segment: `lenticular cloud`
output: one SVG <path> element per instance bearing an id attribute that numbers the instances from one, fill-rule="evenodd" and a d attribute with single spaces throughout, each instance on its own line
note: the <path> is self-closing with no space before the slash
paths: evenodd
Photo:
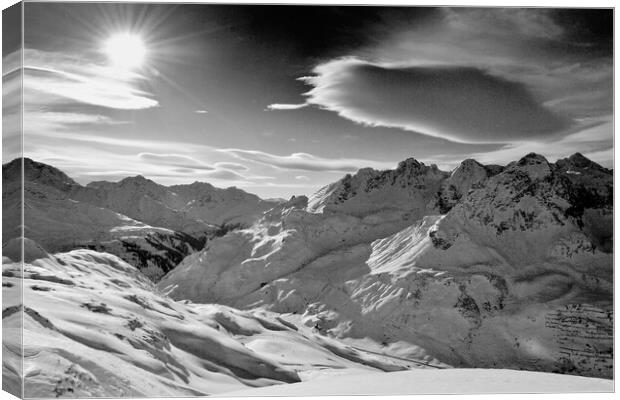
<path id="1" fill-rule="evenodd" d="M 565 129 L 571 122 L 551 112 L 539 103 L 523 84 L 492 75 L 478 68 L 454 66 L 427 66 L 397 67 L 374 64 L 353 58 L 342 58 L 320 65 L 314 71 L 316 76 L 301 78 L 314 88 L 307 93 L 309 103 L 337 113 L 343 117 L 368 126 L 393 127 L 459 142 L 475 143 L 488 142 L 507 142 L 522 139 L 542 138 Z"/>

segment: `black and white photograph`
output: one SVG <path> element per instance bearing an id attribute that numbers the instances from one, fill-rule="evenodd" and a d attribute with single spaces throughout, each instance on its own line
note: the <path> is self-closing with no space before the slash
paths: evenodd
<path id="1" fill-rule="evenodd" d="M 614 389 L 614 15 L 613 7 L 427 6 L 412 4 L 284 4 L 25 1 L 3 5 L 2 24 L 2 389 L 20 398 L 225 397 L 541 393 L 612 393 Z"/>

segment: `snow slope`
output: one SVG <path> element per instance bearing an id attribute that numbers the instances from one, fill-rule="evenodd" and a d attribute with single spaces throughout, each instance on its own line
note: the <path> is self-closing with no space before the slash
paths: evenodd
<path id="1" fill-rule="evenodd" d="M 428 360 L 419 366 L 412 360 L 366 351 L 332 339 L 322 337 L 296 324 L 294 319 L 264 311 L 240 311 L 225 306 L 176 302 L 158 292 L 152 283 L 133 267 L 113 255 L 87 250 L 75 250 L 32 260 L 24 266 L 23 279 L 20 265 L 8 262 L 3 265 L 3 327 L 19 326 L 23 309 L 24 315 L 24 374 L 26 381 L 26 397 L 159 396 L 189 396 L 227 392 L 244 388 L 294 382 L 327 376 L 353 373 L 402 370 L 431 364 L 436 368 L 448 366 Z M 15 371 L 20 369 L 19 349 L 20 335 L 4 335 L 3 375 L 5 380 L 17 379 Z M 18 293 L 23 282 L 25 308 L 20 308 Z"/>
<path id="2" fill-rule="evenodd" d="M 216 302 L 246 309 L 260 308 L 299 315 L 302 323 L 326 336 L 346 340 L 368 339 L 388 350 L 398 342 L 414 345 L 428 355 L 453 366 L 509 368 L 609 377 L 613 375 L 612 236 L 612 173 L 578 154 L 552 164 L 534 153 L 504 167 L 483 166 L 469 159 L 450 175 L 411 159 L 404 162 L 394 171 L 363 170 L 321 190 L 312 198 L 298 197 L 269 212 L 251 228 L 232 232 L 209 243 L 202 251 L 189 256 L 157 285 L 175 299 L 188 299 L 198 302 Z"/>
<path id="3" fill-rule="evenodd" d="M 579 377 L 545 373 L 507 370 L 463 369 L 453 369 L 440 371 L 427 369 L 392 373 L 380 375 L 370 373 L 334 378 L 329 378 L 287 385 L 282 385 L 239 391 L 223 394 L 226 397 L 299 396 L 323 396 L 368 395 L 382 396 L 389 395 L 453 394 L 491 394 L 514 393 L 604 393 L 613 392 L 614 386 L 613 381 L 604 379 Z"/>

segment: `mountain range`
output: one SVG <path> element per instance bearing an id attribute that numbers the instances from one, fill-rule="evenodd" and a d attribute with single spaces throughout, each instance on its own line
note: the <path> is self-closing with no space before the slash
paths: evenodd
<path id="1" fill-rule="evenodd" d="M 138 175 L 115 182 L 94 182 L 83 187 L 52 166 L 24 159 L 24 229 L 26 240 L 24 280 L 26 329 L 32 340 L 31 354 L 45 354 L 24 363 L 44 371 L 34 386 L 34 396 L 54 393 L 82 395 L 184 395 L 226 392 L 237 388 L 307 380 L 359 370 L 390 371 L 417 368 L 509 368 L 607 378 L 613 377 L 613 172 L 578 154 L 552 163 L 535 153 L 503 166 L 483 164 L 467 159 L 449 173 L 411 158 L 400 162 L 395 170 L 362 169 L 318 190 L 313 196 L 268 201 L 234 188 L 218 189 L 206 183 L 165 187 Z M 17 289 L 21 195 L 21 159 L 3 165 L 3 283 L 5 295 Z M 123 361 L 122 375 L 116 374 L 112 364 Z M 54 372 L 53 363 L 63 364 L 62 372 Z M 144 378 L 144 386 L 131 386 Z"/>
<path id="2" fill-rule="evenodd" d="M 219 189 L 207 183 L 196 182 L 192 184 L 167 187 L 140 176 L 127 178 L 117 182 L 93 182 L 85 186 L 79 184 L 58 169 L 26 158 L 23 162 L 24 180 L 24 235 L 51 252 L 63 251 L 82 247 L 115 254 L 134 265 L 156 281 L 192 252 L 201 249 L 208 238 L 224 234 L 227 230 L 248 226 L 264 212 L 278 202 L 264 200 L 236 188 Z M 21 159 L 3 165 L 3 232 L 5 239 L 19 237 L 21 230 Z"/>

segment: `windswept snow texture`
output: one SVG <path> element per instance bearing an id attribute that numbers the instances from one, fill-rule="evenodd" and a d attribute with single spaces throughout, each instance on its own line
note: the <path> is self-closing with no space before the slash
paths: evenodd
<path id="1" fill-rule="evenodd" d="M 613 235 L 613 173 L 578 154 L 552 164 L 539 155 L 530 154 L 504 167 L 482 165 L 468 159 L 450 175 L 412 159 L 402 162 L 396 170 L 380 171 L 365 169 L 324 188 L 309 199 L 300 196 L 266 213 L 257 223 L 247 229 L 235 231 L 208 243 L 202 251 L 192 254 L 157 285 L 175 299 L 220 303 L 244 309 L 262 309 L 299 315 L 305 325 L 326 336 L 343 340 L 368 338 L 388 349 L 398 343 L 415 344 L 429 355 L 448 364 L 461 367 L 508 368 L 556 372 L 608 378 L 613 377 Z"/>
<path id="2" fill-rule="evenodd" d="M 359 349 L 333 339 L 322 337 L 298 324 L 294 316 L 278 315 L 264 311 L 240 311 L 225 306 L 176 302 L 158 292 L 151 282 L 133 267 L 113 255 L 87 250 L 77 250 L 39 258 L 26 264 L 23 274 L 25 308 L 19 305 L 19 297 L 11 296 L 12 291 L 18 290 L 22 274 L 20 264 L 3 264 L 3 293 L 4 299 L 3 322 L 5 330 L 18 323 L 24 313 L 24 355 L 25 397 L 58 397 L 191 396 L 226 392 L 251 387 L 296 382 L 322 376 L 369 372 L 406 370 L 414 366 L 442 368 L 447 366 L 429 357 L 407 359 Z M 20 365 L 20 336 L 5 335 L 3 373 L 6 380 Z"/>
<path id="3" fill-rule="evenodd" d="M 140 176 L 125 179 L 119 182 L 95 182 L 83 187 L 54 167 L 24 158 L 24 212 L 25 235 L 50 252 L 65 251 L 81 247 L 116 254 L 141 270 L 150 278 L 156 281 L 173 268 L 189 254 L 203 248 L 206 241 L 231 229 L 252 224 L 264 211 L 274 206 L 277 202 L 269 202 L 235 188 L 219 189 L 205 183 L 165 187 Z M 21 158 L 3 165 L 3 222 L 4 242 L 21 235 Z"/>

